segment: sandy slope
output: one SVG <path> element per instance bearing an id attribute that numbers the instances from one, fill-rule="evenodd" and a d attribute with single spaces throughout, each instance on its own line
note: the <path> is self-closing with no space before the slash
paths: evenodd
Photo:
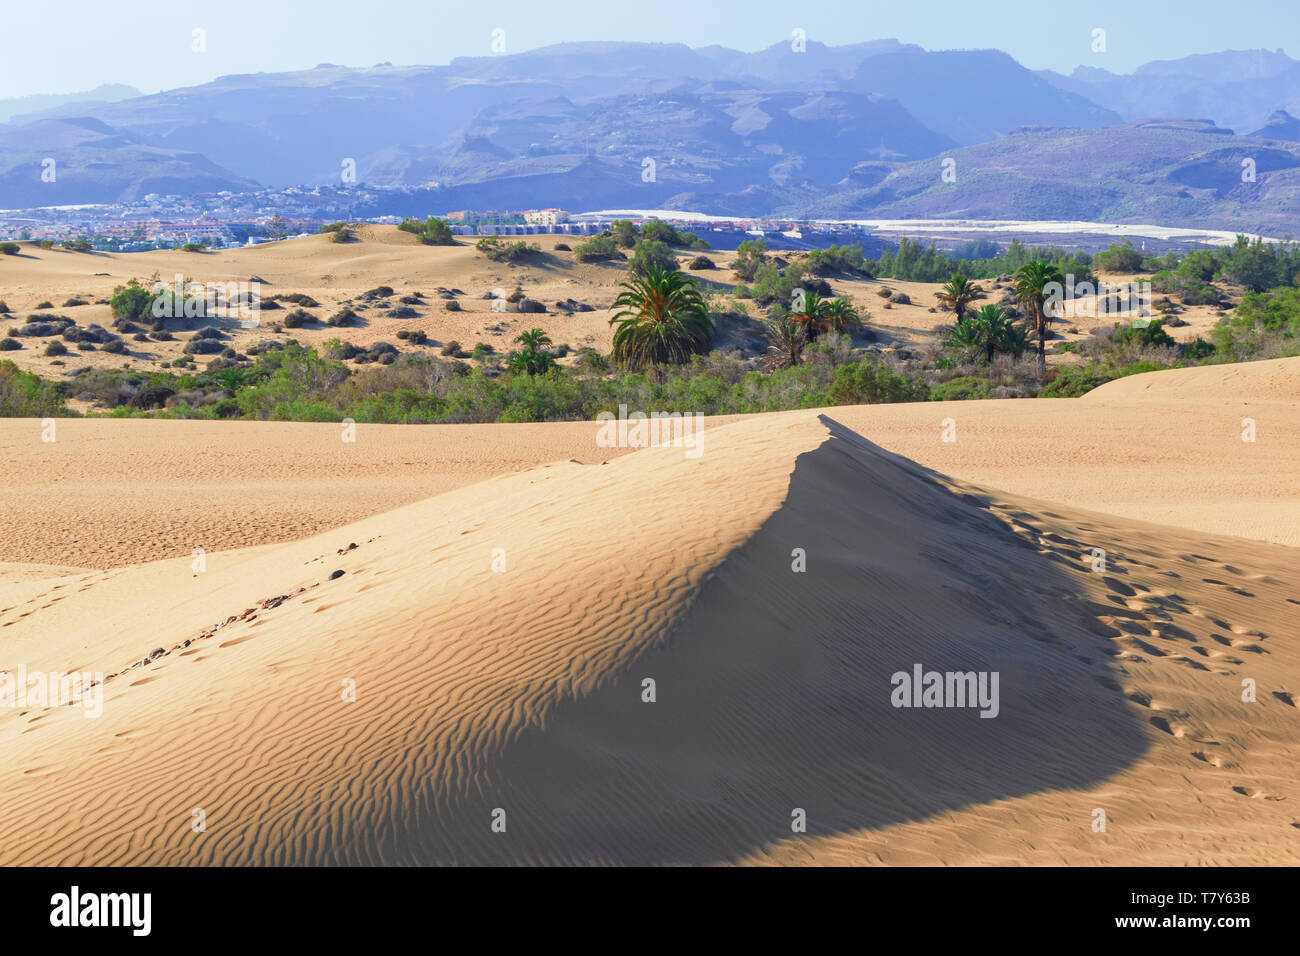
<path id="1" fill-rule="evenodd" d="M 0 538 L 0 561 L 34 562 L 106 569 L 130 563 L 296 539 L 486 478 L 555 461 L 600 463 L 628 450 L 596 446 L 597 425 L 581 422 L 530 425 L 358 426 L 355 443 L 344 443 L 339 425 L 302 423 L 88 420 L 59 420 L 54 443 L 45 443 L 37 420 L 0 420 L 0 459 L 12 464 L 0 491 L 7 534 Z M 950 476 L 1019 494 L 1202 531 L 1300 546 L 1300 500 L 1295 493 L 1300 422 L 1300 358 L 1146 374 L 1110 383 L 1083 399 L 935 403 L 837 408 L 826 412 L 881 446 Z M 1242 442 L 1242 419 L 1256 420 L 1256 442 Z M 956 442 L 942 441 L 943 421 L 954 422 Z M 718 426 L 743 417 L 708 420 L 705 442 Z"/>
<path id="2" fill-rule="evenodd" d="M 452 488 L 384 513 L 358 503 L 353 523 L 287 544 L 251 525 L 241 550 L 211 552 L 197 574 L 189 556 L 100 570 L 0 576 L 0 667 L 112 673 L 98 720 L 73 707 L 0 708 L 0 863 L 716 863 L 1298 863 L 1296 625 L 1300 609 L 1293 547 L 1209 534 L 1205 509 L 1176 484 L 1199 473 L 1210 495 L 1251 479 L 1266 486 L 1250 505 L 1279 528 L 1289 520 L 1268 482 L 1296 472 L 1296 403 L 1258 397 L 1294 371 L 1294 360 L 1233 368 L 1183 387 L 1181 371 L 1117 383 L 1085 400 L 912 407 L 846 409 L 759 416 L 709 428 L 701 459 L 671 448 L 570 456 L 588 426 L 520 426 L 511 451 L 445 440 L 439 453 L 358 439 L 379 473 Z M 191 498 L 193 515 L 222 507 L 265 478 L 259 459 L 276 460 L 284 495 L 302 485 L 306 509 L 324 499 L 307 478 L 339 454 L 290 443 L 245 425 L 243 458 L 176 444 L 176 434 L 106 430 L 170 423 L 85 422 L 58 442 L 63 471 L 93 486 L 123 453 L 117 487 L 150 474 L 139 453 L 151 446 L 168 481 L 211 482 L 212 497 Z M 894 709 L 890 675 L 918 663 L 928 669 L 998 671 L 1001 713 L 989 720 L 968 709 Z M 1176 486 L 1169 506 L 1190 520 L 1180 529 L 1080 508 L 1089 484 L 1106 476 L 1106 454 Z M 1261 417 L 1260 437 L 1239 479 L 1222 474 L 1235 450 L 1208 437 L 1247 400 Z M 937 477 L 947 463 L 1022 477 L 1015 495 Z M 931 451 L 921 466 L 872 444 L 873 429 Z M 33 490 L 50 463 L 17 448 L 20 480 Z M 937 417 L 956 416 L 958 442 L 939 442 Z M 95 512 L 81 523 L 88 541 L 103 535 Z M 794 810 L 807 811 L 807 834 L 791 833 Z M 1256 681 L 1258 701 L 1242 702 L 1242 679 Z M 792 572 L 792 550 L 804 549 L 807 572 Z M 491 831 L 495 809 L 505 810 L 506 833 Z M 655 680 L 656 702 L 642 702 L 644 679 Z M 1093 571 L 1093 548 L 1106 550 L 1106 570 Z M 1092 830 L 1096 809 L 1107 813 L 1106 833 Z M 1141 500 L 1118 484 L 1123 508 Z"/>

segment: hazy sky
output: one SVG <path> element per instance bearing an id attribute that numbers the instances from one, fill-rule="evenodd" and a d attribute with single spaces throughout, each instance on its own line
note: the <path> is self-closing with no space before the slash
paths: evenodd
<path id="1" fill-rule="evenodd" d="M 1084 3 L 1013 0 L 802 0 L 535 0 L 219 0 L 13 0 L 5 5 L 0 37 L 0 97 L 85 90 L 106 82 L 127 83 L 149 92 L 202 83 L 223 74 L 308 69 L 322 62 L 364 67 L 387 61 L 399 64 L 442 64 L 459 55 L 489 55 L 493 29 L 504 29 L 508 53 L 560 42 L 615 39 L 725 46 L 751 51 L 789 40 L 793 28 L 832 45 L 891 37 L 932 49 L 1002 48 L 1028 67 L 1069 71 L 1081 63 L 1124 73 L 1147 61 L 1229 49 L 1281 48 L 1293 56 L 1300 54 L 1300 3 L 1296 0 L 1094 0 Z M 1107 53 L 1091 52 L 1093 28 L 1106 29 Z M 194 29 L 206 31 L 206 52 L 192 50 Z"/>

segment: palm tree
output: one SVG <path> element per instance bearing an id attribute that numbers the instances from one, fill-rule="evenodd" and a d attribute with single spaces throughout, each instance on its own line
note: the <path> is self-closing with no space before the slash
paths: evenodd
<path id="1" fill-rule="evenodd" d="M 1000 352 L 1022 355 L 1028 344 L 1024 330 L 1013 323 L 1012 318 L 1005 310 L 995 305 L 986 305 L 963 320 L 956 322 L 948 332 L 947 342 L 951 347 L 983 350 L 987 361 L 992 361 L 994 354 Z"/>
<path id="2" fill-rule="evenodd" d="M 543 349 L 551 344 L 551 340 L 543 330 L 534 327 L 518 335 L 515 340 L 524 347 L 510 357 L 509 367 L 512 371 L 525 373 L 531 376 L 543 373 L 555 366 L 554 357 Z"/>
<path id="3" fill-rule="evenodd" d="M 982 288 L 969 281 L 963 274 L 957 273 L 935 294 L 938 299 L 955 313 L 956 321 L 961 324 L 968 305 L 974 300 L 983 296 L 984 292 Z"/>
<path id="4" fill-rule="evenodd" d="M 1040 369 L 1046 369 L 1045 342 L 1051 317 L 1046 306 L 1047 287 L 1054 283 L 1064 286 L 1065 277 L 1055 265 L 1038 261 L 1031 261 L 1022 266 L 1014 275 L 1014 285 L 1018 301 L 1024 307 L 1029 309 L 1037 339 L 1037 347 Z"/>
<path id="5" fill-rule="evenodd" d="M 644 274 L 634 275 L 619 286 L 624 290 L 613 303 L 619 311 L 610 320 L 610 324 L 618 326 L 613 337 L 612 357 L 616 364 L 636 369 L 662 363 L 682 364 L 693 354 L 706 353 L 712 344 L 714 324 L 696 282 L 679 272 L 652 267 Z"/>
<path id="6" fill-rule="evenodd" d="M 815 293 L 804 290 L 797 290 L 804 293 L 801 297 L 795 299 L 796 309 L 789 314 L 790 320 L 804 327 L 807 342 L 815 341 L 818 335 L 827 329 L 824 318 L 828 303 Z"/>
<path id="7" fill-rule="evenodd" d="M 777 367 L 790 368 L 800 363 L 804 349 L 808 341 L 808 328 L 806 324 L 795 320 L 794 315 L 785 315 L 765 323 L 765 331 L 772 344 L 768 349 L 777 357 Z"/>
<path id="8" fill-rule="evenodd" d="M 552 344 L 550 337 L 541 329 L 535 327 L 517 335 L 515 341 L 523 345 L 526 350 L 539 351 Z"/>
<path id="9" fill-rule="evenodd" d="M 838 333 L 848 333 L 861 324 L 861 316 L 848 298 L 841 296 L 825 302 L 823 316 L 823 321 L 829 330 Z"/>

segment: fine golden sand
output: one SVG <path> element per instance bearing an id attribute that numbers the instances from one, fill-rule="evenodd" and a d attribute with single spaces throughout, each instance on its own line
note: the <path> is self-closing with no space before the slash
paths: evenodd
<path id="1" fill-rule="evenodd" d="M 595 425 L 363 426 L 345 443 L 338 425 L 62 420 L 51 443 L 33 420 L 0 422 L 6 525 L 0 564 L 0 671 L 104 673 L 102 717 L 77 706 L 0 706 L 0 864 L 669 863 L 890 864 L 1259 864 L 1300 862 L 1297 585 L 1300 359 L 1135 375 L 1079 399 L 848 407 L 706 421 L 698 459 L 676 448 L 598 448 Z M 891 707 L 891 675 L 913 668 L 999 673 L 1000 713 Z"/>

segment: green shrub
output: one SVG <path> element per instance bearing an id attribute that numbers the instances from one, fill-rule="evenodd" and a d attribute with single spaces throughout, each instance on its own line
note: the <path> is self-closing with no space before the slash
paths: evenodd
<path id="1" fill-rule="evenodd" d="M 21 371 L 13 361 L 0 361 L 0 417 L 23 417 L 34 418 L 69 416 L 75 414 L 64 405 L 64 396 L 60 387 L 53 383 L 45 381 L 35 374 Z"/>
<path id="2" fill-rule="evenodd" d="M 679 265 L 676 256 L 668 245 L 660 240 L 643 239 L 637 242 L 629 267 L 632 272 L 641 275 L 649 275 L 652 270 L 659 269 L 668 272 L 678 271 Z"/>
<path id="3" fill-rule="evenodd" d="M 992 382 L 980 376 L 959 376 L 932 388 L 930 394 L 932 400 L 941 401 L 991 399 L 996 397 L 996 388 Z"/>
<path id="4" fill-rule="evenodd" d="M 493 262 L 515 262 L 531 254 L 540 253 L 540 247 L 536 244 L 530 244 L 522 240 L 511 242 L 504 242 L 497 236 L 483 236 L 476 244 L 476 249 Z"/>
<path id="5" fill-rule="evenodd" d="M 615 240 L 609 236 L 599 235 L 591 238 L 577 245 L 574 249 L 575 257 L 582 262 L 589 262 L 624 259 L 624 255 L 620 250 Z"/>
<path id="6" fill-rule="evenodd" d="M 1043 387 L 1038 391 L 1038 397 L 1057 398 L 1070 398 L 1079 397 L 1114 377 L 1104 371 L 1099 365 L 1091 363 L 1087 365 L 1074 365 L 1050 368 L 1046 374 Z"/>
<path id="7" fill-rule="evenodd" d="M 1143 254 L 1129 243 L 1113 244 L 1107 249 L 1096 254 L 1093 259 L 1093 264 L 1096 270 L 1125 273 L 1134 273 L 1141 270 L 1143 263 Z"/>
<path id="8" fill-rule="evenodd" d="M 457 243 L 451 228 L 443 219 L 431 216 L 423 222 L 408 218 L 401 223 L 398 228 L 403 231 L 413 234 L 425 245 L 453 245 Z"/>
<path id="9" fill-rule="evenodd" d="M 1120 349 L 1133 345 L 1141 347 L 1172 347 L 1176 345 L 1175 340 L 1164 331 L 1162 319 L 1152 319 L 1146 324 L 1117 325 L 1111 339 L 1112 344 Z"/>
<path id="10" fill-rule="evenodd" d="M 924 383 L 893 372 L 882 364 L 870 361 L 863 361 L 852 365 L 845 365 L 837 369 L 829 395 L 832 403 L 838 405 L 926 401 L 929 396 L 929 387 Z"/>
<path id="11" fill-rule="evenodd" d="M 111 314 L 115 320 L 134 321 L 152 321 L 151 310 L 155 297 L 154 293 L 133 277 L 125 285 L 117 286 L 110 300 Z"/>
<path id="12" fill-rule="evenodd" d="M 750 282 L 754 280 L 759 267 L 767 261 L 767 246 L 764 239 L 743 240 L 738 246 L 736 256 L 732 266 L 734 274 L 740 279 L 746 282 Z"/>
<path id="13" fill-rule="evenodd" d="M 316 308 L 320 307 L 320 303 L 312 297 L 304 293 L 287 293 L 269 297 L 270 301 L 287 301 L 305 308 Z"/>

